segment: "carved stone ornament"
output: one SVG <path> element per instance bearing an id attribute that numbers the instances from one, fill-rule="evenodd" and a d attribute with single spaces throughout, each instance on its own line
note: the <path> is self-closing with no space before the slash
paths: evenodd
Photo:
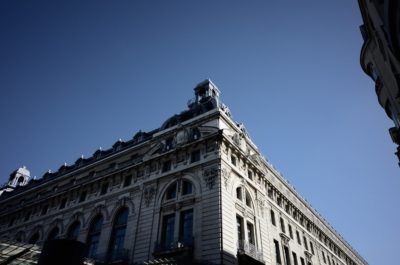
<path id="1" fill-rule="evenodd" d="M 283 245 L 288 246 L 290 239 L 290 238 L 283 233 L 280 233 L 281 240 Z"/>
<path id="2" fill-rule="evenodd" d="M 226 168 L 222 168 L 221 173 L 222 176 L 224 181 L 225 188 L 227 188 L 229 184 L 229 182 L 231 175 L 231 170 Z"/>
<path id="3" fill-rule="evenodd" d="M 258 193 L 257 196 L 257 203 L 259 207 L 262 217 L 264 217 L 264 209 L 266 205 L 266 199 L 264 195 Z"/>
<path id="4" fill-rule="evenodd" d="M 203 178 L 205 182 L 207 187 L 210 189 L 212 189 L 215 183 L 215 179 L 216 179 L 219 173 L 219 170 L 217 166 L 213 166 L 215 167 L 204 168 L 203 171 Z"/>
<path id="5" fill-rule="evenodd" d="M 154 186 L 148 186 L 144 188 L 144 196 L 145 204 L 147 207 L 151 204 L 150 203 L 156 192 L 156 188 L 155 190 Z"/>
<path id="6" fill-rule="evenodd" d="M 310 262 L 311 261 L 312 255 L 309 251 L 305 250 L 304 252 L 305 256 L 307 262 Z"/>

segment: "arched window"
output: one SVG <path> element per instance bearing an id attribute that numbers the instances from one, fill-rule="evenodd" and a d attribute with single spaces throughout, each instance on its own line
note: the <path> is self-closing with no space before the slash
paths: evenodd
<path id="1" fill-rule="evenodd" d="M 77 240 L 80 230 L 80 223 L 81 222 L 77 221 L 75 222 L 69 227 L 67 235 L 67 239 L 73 240 Z"/>
<path id="2" fill-rule="evenodd" d="M 163 198 L 160 222 L 160 235 L 159 240 L 156 246 L 155 252 L 161 252 L 178 247 L 193 247 L 193 235 L 194 237 L 193 228 L 194 215 L 193 204 L 194 201 L 190 199 L 194 194 L 194 186 L 189 180 L 183 179 L 173 182 L 167 189 Z M 180 210 L 171 211 L 171 205 L 185 200 L 185 206 L 179 209 Z"/>
<path id="3" fill-rule="evenodd" d="M 37 231 L 36 233 L 32 235 L 28 242 L 30 244 L 36 244 L 39 239 L 39 234 Z"/>
<path id="4" fill-rule="evenodd" d="M 88 251 L 87 256 L 90 258 L 95 258 L 96 256 L 100 238 L 101 230 L 103 222 L 103 218 L 100 214 L 93 219 L 93 220 L 90 225 L 88 233 L 87 242 Z"/>
<path id="5" fill-rule="evenodd" d="M 252 214 L 246 215 L 241 211 L 236 211 L 237 233 L 237 237 L 238 243 L 237 245 L 239 250 L 244 252 L 249 251 L 248 247 L 253 250 L 257 252 L 258 250 L 256 236 L 256 216 L 255 214 L 251 196 L 249 191 L 244 187 L 236 187 L 236 198 L 246 205 L 246 212 L 250 212 Z"/>
<path id="6" fill-rule="evenodd" d="M 124 208 L 120 210 L 119 210 L 115 217 L 113 225 L 112 230 L 109 248 L 108 255 L 108 257 L 109 261 L 113 261 L 118 259 L 121 258 L 124 253 L 124 242 L 127 225 L 128 213 L 128 208 Z"/>
<path id="7" fill-rule="evenodd" d="M 50 232 L 47 238 L 47 240 L 53 240 L 59 237 L 59 229 L 58 227 L 54 227 Z"/>

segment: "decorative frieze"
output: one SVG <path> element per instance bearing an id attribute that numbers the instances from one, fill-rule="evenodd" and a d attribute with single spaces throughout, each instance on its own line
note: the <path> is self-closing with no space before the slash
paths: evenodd
<path id="1" fill-rule="evenodd" d="M 144 200 L 146 207 L 148 207 L 156 192 L 156 187 L 155 189 L 154 185 L 150 185 L 152 186 L 147 186 L 145 187 L 143 193 L 144 191 Z"/>
<path id="2" fill-rule="evenodd" d="M 219 170 L 218 166 L 211 166 L 213 167 L 204 168 L 203 171 L 203 179 L 206 185 L 209 189 L 212 189 L 215 184 L 215 181 L 216 179 L 219 175 Z"/>

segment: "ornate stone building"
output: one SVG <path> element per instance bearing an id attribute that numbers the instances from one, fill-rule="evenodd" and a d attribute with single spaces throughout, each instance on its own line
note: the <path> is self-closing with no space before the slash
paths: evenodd
<path id="1" fill-rule="evenodd" d="M 129 141 L 117 141 L 109 150 L 96 150 L 90 158 L 80 158 L 72 165 L 62 165 L 57 172 L 47 173 L 40 179 L 30 179 L 26 185 L 16 185 L 12 191 L 4 191 L 0 198 L 0 238 L 39 245 L 48 240 L 58 238 L 75 239 L 87 243 L 87 257 L 99 264 L 209 264 L 356 265 L 368 264 L 294 189 L 267 161 L 252 142 L 243 125 L 234 122 L 228 108 L 219 101 L 219 89 L 210 81 L 206 80 L 195 87 L 195 99 L 189 101 L 187 110 L 171 117 L 159 128 L 149 132 L 139 132 Z"/>
<path id="2" fill-rule="evenodd" d="M 379 103 L 385 111 L 388 117 L 393 120 L 394 126 L 389 129 L 389 133 L 394 143 L 398 144 L 396 155 L 400 161 L 400 2 L 397 0 L 358 0 L 364 24 L 360 27 L 364 42 L 361 52 L 360 61 L 363 71 L 375 81 L 375 91 L 377 95 Z"/>

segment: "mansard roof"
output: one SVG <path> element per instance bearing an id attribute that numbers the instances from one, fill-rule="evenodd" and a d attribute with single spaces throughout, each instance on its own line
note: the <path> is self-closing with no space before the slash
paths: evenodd
<path id="1" fill-rule="evenodd" d="M 150 140 L 155 133 L 159 132 L 196 117 L 202 114 L 219 107 L 219 102 L 218 98 L 219 94 L 219 90 L 211 80 L 207 79 L 198 84 L 194 89 L 196 98 L 188 102 L 188 109 L 178 114 L 175 114 L 166 120 L 160 127 L 149 132 L 145 132 L 140 130 L 128 141 L 118 140 L 113 144 L 111 148 L 105 150 L 99 149 L 94 152 L 91 157 L 85 158 L 81 156 L 71 165 L 64 164 L 60 166 L 58 170 L 54 172 L 48 171 L 40 178 L 30 180 L 28 184 L 24 186 L 18 186 L 13 191 L 4 193 L 0 196 L 0 200 L 5 199 L 17 193 L 30 189 L 43 183 L 76 170 L 83 167 L 91 164 L 99 160 L 110 156 L 128 148 L 138 145 L 143 142 Z M 17 169 L 10 174 L 10 178 L 16 174 Z"/>

